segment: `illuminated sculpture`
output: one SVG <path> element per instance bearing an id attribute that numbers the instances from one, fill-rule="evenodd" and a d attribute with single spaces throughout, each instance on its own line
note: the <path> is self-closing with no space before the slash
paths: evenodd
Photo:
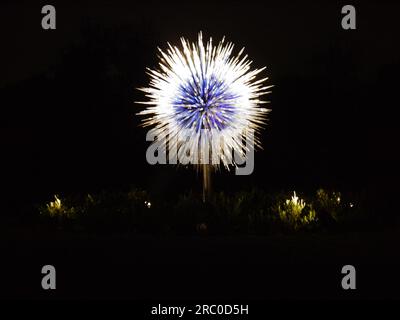
<path id="1" fill-rule="evenodd" d="M 169 44 L 166 53 L 159 48 L 160 56 L 159 68 L 157 70 L 147 69 L 150 79 L 149 87 L 138 89 L 146 93 L 147 101 L 138 103 L 146 104 L 147 108 L 138 114 L 144 116 L 143 126 L 150 126 L 152 134 L 158 138 L 164 152 L 176 150 L 179 159 L 186 157 L 189 163 L 199 166 L 203 171 L 203 201 L 209 188 L 210 170 L 222 163 L 227 169 L 230 164 L 237 165 L 227 150 L 232 150 L 242 156 L 249 147 L 243 140 L 249 131 L 255 132 L 254 139 L 254 145 L 260 146 L 257 136 L 258 131 L 266 119 L 266 115 L 270 110 L 259 106 L 268 102 L 260 100 L 260 96 L 269 93 L 268 89 L 273 86 L 265 86 L 264 83 L 268 78 L 257 79 L 256 76 L 266 68 L 250 70 L 251 61 L 244 54 L 242 49 L 237 56 L 232 55 L 234 45 L 223 40 L 214 47 L 211 37 L 205 46 L 200 32 L 197 43 L 190 43 L 181 37 L 181 48 Z M 210 153 L 210 145 L 212 150 L 212 162 L 208 161 Z M 185 147 L 181 147 L 184 142 Z"/>

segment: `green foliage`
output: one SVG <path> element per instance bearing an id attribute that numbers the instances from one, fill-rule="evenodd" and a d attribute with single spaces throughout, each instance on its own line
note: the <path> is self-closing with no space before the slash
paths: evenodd
<path id="1" fill-rule="evenodd" d="M 146 224 L 147 212 L 151 210 L 151 203 L 146 192 L 138 189 L 134 189 L 127 192 L 110 192 L 112 193 L 103 192 L 96 195 L 88 194 L 83 197 L 75 197 L 61 198 L 55 195 L 55 200 L 39 207 L 39 211 L 42 216 L 58 223 L 63 227 L 68 227 L 74 220 L 74 225 L 84 229 L 96 231 L 110 231 L 114 230 L 125 231 L 133 231 L 137 225 L 141 225 Z"/>
<path id="2" fill-rule="evenodd" d="M 316 193 L 315 205 L 320 215 L 326 215 L 330 218 L 337 222 L 339 222 L 343 214 L 342 197 L 340 192 L 329 192 L 323 189 L 318 189 Z"/>
<path id="3" fill-rule="evenodd" d="M 40 215 L 46 219 L 57 223 L 59 227 L 98 232 L 133 232 L 157 234 L 205 235 L 230 234 L 257 234 L 264 235 L 279 232 L 317 231 L 332 227 L 338 228 L 342 226 L 356 226 L 359 221 L 365 221 L 365 207 L 361 207 L 357 200 L 345 198 L 340 192 L 329 192 L 320 188 L 313 197 L 302 199 L 294 193 L 290 194 L 285 192 L 269 193 L 256 189 L 229 194 L 222 192 L 215 193 L 209 201 L 203 203 L 199 194 L 189 192 L 168 200 L 154 199 L 143 190 L 132 189 L 125 192 L 103 192 L 96 194 L 88 194 L 84 196 L 64 197 L 55 196 L 54 200 L 39 207 Z"/>
<path id="4" fill-rule="evenodd" d="M 42 206 L 40 206 L 39 211 L 41 215 L 50 217 L 51 218 L 55 218 L 59 220 L 63 220 L 72 219 L 76 218 L 78 210 L 73 206 L 66 204 L 65 200 L 56 195 L 54 197 L 54 201 L 50 201 L 50 202 Z"/>
<path id="5" fill-rule="evenodd" d="M 317 222 L 317 215 L 311 204 L 307 204 L 304 200 L 298 197 L 295 192 L 291 198 L 285 200 L 284 202 L 278 203 L 277 211 L 280 219 L 283 224 L 290 229 L 295 230 L 295 231 L 303 228 L 311 226 Z"/>

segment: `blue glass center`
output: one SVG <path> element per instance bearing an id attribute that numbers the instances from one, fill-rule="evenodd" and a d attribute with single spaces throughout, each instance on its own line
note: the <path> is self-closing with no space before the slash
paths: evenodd
<path id="1" fill-rule="evenodd" d="M 228 86 L 223 81 L 219 80 L 214 76 L 208 78 L 196 79 L 194 77 L 185 83 L 180 85 L 176 99 L 173 103 L 173 107 L 175 111 L 175 118 L 181 127 L 187 129 L 194 128 L 197 132 L 202 129 L 215 129 L 222 130 L 228 126 L 235 115 L 235 101 L 239 96 L 229 92 Z"/>

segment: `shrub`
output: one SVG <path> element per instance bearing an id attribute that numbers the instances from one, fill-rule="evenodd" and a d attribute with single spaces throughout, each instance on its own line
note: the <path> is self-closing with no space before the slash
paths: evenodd
<path id="1" fill-rule="evenodd" d="M 55 221 L 63 227 L 73 224 L 73 228 L 82 228 L 94 231 L 106 231 L 110 232 L 117 231 L 133 231 L 139 226 L 145 225 L 152 220 L 149 216 L 149 212 L 152 206 L 147 193 L 141 190 L 134 189 L 127 192 L 102 192 L 96 195 L 88 194 L 86 196 L 63 198 L 55 196 L 55 200 L 43 206 L 39 206 L 39 211 L 42 217 Z"/>
<path id="2" fill-rule="evenodd" d="M 323 189 L 317 189 L 316 196 L 314 201 L 314 205 L 318 213 L 319 220 L 323 226 L 331 226 L 341 221 L 345 212 L 343 209 L 343 201 L 342 196 L 340 192 L 329 192 Z"/>
<path id="3" fill-rule="evenodd" d="M 39 208 L 39 211 L 42 216 L 46 216 L 52 218 L 54 218 L 60 221 L 68 220 L 69 219 L 73 219 L 77 217 L 78 210 L 73 206 L 69 206 L 67 205 L 65 200 L 60 198 L 60 197 L 56 195 L 54 196 L 55 200 L 53 201 L 48 202 L 50 203 L 44 205 Z"/>
<path id="4" fill-rule="evenodd" d="M 295 191 L 293 195 L 290 199 L 286 199 L 283 203 L 278 203 L 278 211 L 279 217 L 281 221 L 284 225 L 290 229 L 294 230 L 298 230 L 307 227 L 309 227 L 316 223 L 317 219 L 316 215 L 316 211 L 313 209 L 311 204 L 307 204 L 304 200 L 298 197 Z"/>
<path id="5" fill-rule="evenodd" d="M 256 189 L 229 194 L 222 192 L 216 193 L 205 204 L 201 199 L 200 194 L 186 193 L 175 198 L 159 199 L 154 202 L 145 191 L 138 189 L 132 189 L 125 192 L 120 191 L 104 192 L 82 196 L 62 198 L 55 195 L 55 200 L 39 207 L 41 216 L 58 223 L 61 228 L 71 227 L 78 230 L 87 230 L 97 232 L 135 232 L 155 234 L 199 234 L 203 235 L 228 234 L 268 234 L 278 231 L 285 231 L 294 232 L 302 230 L 314 230 L 319 227 L 341 226 L 347 228 L 364 225 L 372 220 L 366 217 L 366 205 L 360 199 L 354 200 L 345 199 L 339 192 L 329 192 L 320 188 L 312 198 L 301 199 L 295 192 L 290 195 L 284 192 L 272 194 Z"/>

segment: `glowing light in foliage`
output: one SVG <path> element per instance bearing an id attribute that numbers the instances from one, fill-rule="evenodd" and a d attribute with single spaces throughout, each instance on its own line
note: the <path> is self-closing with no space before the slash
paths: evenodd
<path id="1" fill-rule="evenodd" d="M 303 199 L 302 199 L 297 196 L 295 190 L 294 193 L 291 199 L 287 199 L 286 201 L 286 205 L 291 206 L 295 209 L 296 213 L 300 214 L 301 212 L 304 208 L 306 204 Z"/>
<path id="2" fill-rule="evenodd" d="M 242 156 L 249 147 L 243 140 L 249 130 L 255 130 L 254 145 L 261 146 L 257 137 L 258 131 L 265 122 L 267 114 L 270 110 L 260 106 L 268 101 L 261 100 L 261 96 L 269 93 L 268 89 L 273 86 L 264 86 L 267 77 L 256 79 L 265 68 L 257 69 L 250 69 L 251 61 L 243 54 L 244 48 L 235 56 L 233 52 L 234 45 L 230 43 L 225 43 L 224 39 L 214 46 L 211 37 L 205 45 L 200 32 L 197 43 L 190 43 L 181 37 L 181 48 L 169 44 L 166 53 L 159 48 L 160 56 L 159 68 L 157 70 L 147 69 L 150 79 L 149 87 L 138 89 L 146 93 L 147 101 L 138 103 L 146 104 L 147 108 L 138 114 L 145 116 L 142 126 L 150 126 L 155 136 L 159 137 L 163 149 L 176 150 L 188 153 L 192 164 L 209 152 L 210 148 L 218 144 L 217 149 L 212 149 L 213 157 L 217 157 L 226 167 L 232 163 L 232 158 L 227 156 L 222 150 L 235 151 Z M 186 148 L 180 148 L 183 133 L 186 144 Z"/>
<path id="3" fill-rule="evenodd" d="M 53 196 L 55 197 L 55 202 L 52 201 L 46 206 L 50 209 L 61 209 L 61 200 L 56 196 L 58 195 Z"/>

